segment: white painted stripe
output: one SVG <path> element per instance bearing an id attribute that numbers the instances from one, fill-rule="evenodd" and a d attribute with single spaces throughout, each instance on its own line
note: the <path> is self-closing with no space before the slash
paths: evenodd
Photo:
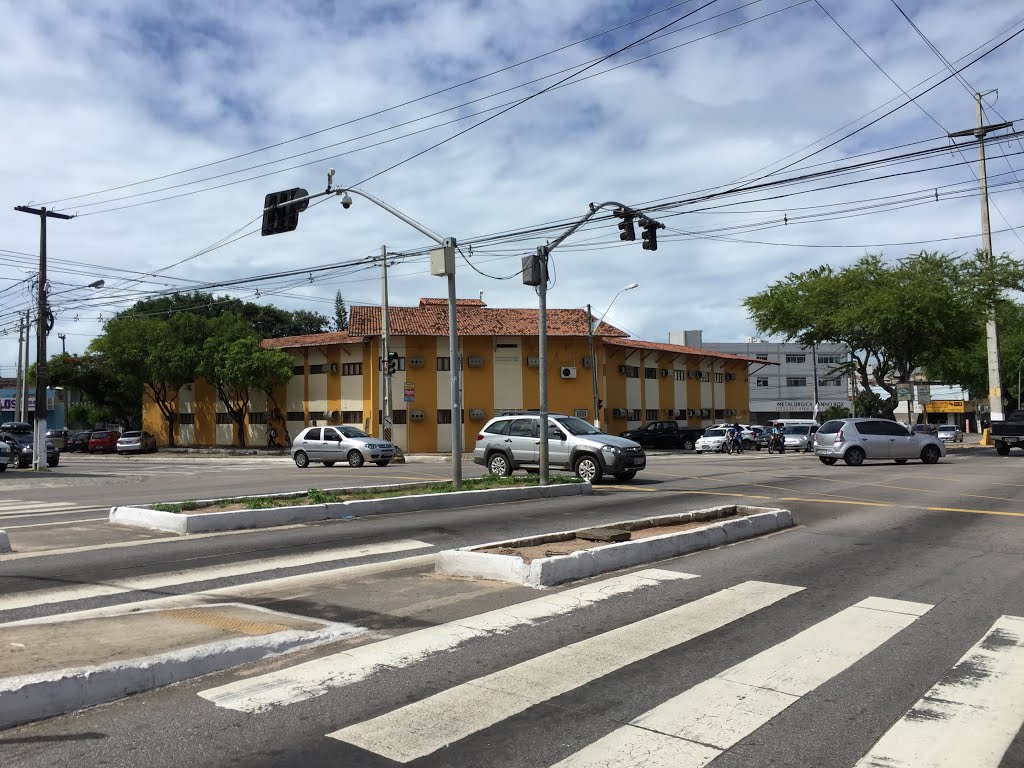
<path id="1" fill-rule="evenodd" d="M 399 540 L 386 542 L 333 549 L 309 554 L 282 556 L 150 575 L 109 581 L 102 584 L 91 584 L 51 590 L 18 593 L 0 597 L 0 611 L 92 598 L 135 591 L 144 591 L 235 576 L 270 572 L 276 569 L 288 568 L 431 547 L 433 545 L 413 540 Z"/>
<path id="2" fill-rule="evenodd" d="M 1024 617 L 1002 616 L 976 645 L 898 721 L 883 736 L 854 768 L 995 768 L 1000 765 L 1007 750 L 1024 722 Z"/>
<path id="3" fill-rule="evenodd" d="M 56 526 L 75 525 L 83 523 L 104 521 L 109 523 L 109 516 L 105 517 L 63 521 L 53 521 L 44 523 L 9 525 L 4 525 L 2 529 L 8 531 L 25 528 L 48 527 Z"/>
<path id="4" fill-rule="evenodd" d="M 339 730 L 328 735 L 399 762 L 410 762 L 525 710 L 665 650 L 719 628 L 804 589 L 799 587 L 759 582 L 744 582 L 677 608 L 576 643 L 448 690 L 381 716 Z"/>
<path id="5" fill-rule="evenodd" d="M 645 755 L 644 765 L 702 768 L 723 752 L 758 729 L 804 695 L 839 674 L 916 620 L 924 604 L 871 598 L 846 609 L 665 702 L 557 764 L 554 768 L 593 768 L 632 765 L 637 754 Z"/>
<path id="6" fill-rule="evenodd" d="M 222 707 L 247 712 L 259 712 L 274 706 L 294 703 L 322 695 L 331 689 L 357 683 L 383 668 L 402 668 L 413 665 L 435 653 L 451 651 L 468 640 L 508 632 L 515 628 L 529 625 L 590 606 L 612 597 L 670 581 L 699 578 L 695 575 L 660 569 L 646 570 L 588 584 L 511 606 L 401 635 L 347 651 L 204 691 L 198 694 Z"/>
<path id="7" fill-rule="evenodd" d="M 71 502 L 57 502 L 35 501 L 10 500 L 0 501 L 0 511 L 7 511 L 23 509 L 41 508 L 68 508 L 76 505 Z"/>
<path id="8" fill-rule="evenodd" d="M 93 514 L 103 512 L 109 513 L 109 507 L 103 507 L 99 508 L 77 508 L 70 510 L 62 510 L 50 511 L 44 510 L 29 512 L 18 513 L 0 514 L 0 519 L 36 518 L 41 517 L 62 517 L 80 514 Z"/>

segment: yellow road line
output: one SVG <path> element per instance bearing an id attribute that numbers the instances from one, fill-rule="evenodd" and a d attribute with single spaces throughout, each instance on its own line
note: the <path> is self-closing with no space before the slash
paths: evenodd
<path id="1" fill-rule="evenodd" d="M 830 499 L 792 497 L 791 497 L 777 499 L 780 501 L 790 501 L 816 503 L 856 505 L 883 507 L 890 507 L 895 505 L 889 503 L 866 501 L 852 500 Z"/>
<path id="2" fill-rule="evenodd" d="M 960 508 L 936 507 L 924 507 L 928 511 L 944 511 L 966 513 L 1005 516 L 1019 516 L 1024 517 L 1024 512 L 1015 512 L 999 511 L 983 510 Z"/>
<path id="3" fill-rule="evenodd" d="M 732 497 L 750 498 L 759 499 L 770 499 L 771 496 L 737 493 L 710 491 L 696 490 L 676 490 L 675 493 L 693 495 L 708 495 Z"/>
<path id="4" fill-rule="evenodd" d="M 650 488 L 633 486 L 619 485 L 600 485 L 593 488 L 596 491 L 615 489 L 619 490 L 643 492 L 657 492 L 661 489 L 655 488 Z"/>

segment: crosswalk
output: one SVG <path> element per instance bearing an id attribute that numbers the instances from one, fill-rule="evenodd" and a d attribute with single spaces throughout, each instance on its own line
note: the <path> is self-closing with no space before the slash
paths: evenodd
<path id="1" fill-rule="evenodd" d="M 352 758 L 368 753 L 400 764 L 430 758 L 433 765 L 465 764 L 458 751 L 463 740 L 501 738 L 502 727 L 545 729 L 545 717 L 522 717 L 565 696 L 587 697 L 587 686 L 653 665 L 655 656 L 668 653 L 685 660 L 689 645 L 701 638 L 711 639 L 732 625 L 784 615 L 797 595 L 813 596 L 814 587 L 746 580 L 699 597 L 699 576 L 654 568 L 560 591 L 508 607 L 425 628 L 319 658 L 288 665 L 200 691 L 198 695 L 219 708 L 253 714 L 267 713 L 336 692 L 340 708 L 317 707 L 337 719 L 336 728 L 323 734 L 330 742 L 352 750 Z M 878 653 L 891 642 L 928 617 L 932 604 L 874 596 L 828 609 L 816 621 L 720 672 L 644 703 L 648 708 L 634 716 L 602 721 L 602 733 L 534 764 L 558 768 L 704 768 L 743 742 L 744 765 L 758 765 L 756 734 L 796 705 L 844 675 L 856 675 L 880 664 Z M 849 768 L 998 768 L 1024 722 L 1024 618 L 1002 615 L 907 712 L 901 707 L 888 717 L 889 729 L 866 737 Z M 627 601 L 649 591 L 672 590 L 684 595 L 694 585 L 694 598 L 609 630 L 576 639 L 511 665 L 502 664 L 503 653 L 486 656 L 496 668 L 480 669 L 480 643 L 505 642 L 557 618 Z M 475 644 L 474 676 L 420 697 L 399 690 L 391 704 L 345 714 L 354 700 L 341 690 L 365 682 L 378 673 L 431 675 L 432 666 L 447 664 L 470 643 Z M 557 707 L 562 718 L 578 714 L 576 707 Z M 495 750 L 491 765 L 503 765 L 502 755 Z M 873 704 L 881 709 L 892 704 L 882 699 Z M 573 631 L 586 632 L 578 620 Z"/>
<path id="2" fill-rule="evenodd" d="M 6 519 L 38 516 L 71 514 L 90 509 L 71 502 L 57 502 L 31 501 L 12 499 L 0 500 L 0 528 L 3 528 L 3 521 Z"/>

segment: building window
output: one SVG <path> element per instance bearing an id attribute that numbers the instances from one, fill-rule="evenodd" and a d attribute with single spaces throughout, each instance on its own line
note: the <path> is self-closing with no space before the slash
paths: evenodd
<path id="1" fill-rule="evenodd" d="M 725 418 L 725 409 L 716 409 L 714 412 L 714 417 L 717 421 Z"/>
<path id="2" fill-rule="evenodd" d="M 807 381 L 806 377 L 786 377 L 786 387 L 807 387 Z"/>
<path id="3" fill-rule="evenodd" d="M 341 416 L 341 423 L 354 423 L 363 424 L 363 411 L 342 411 Z"/>
<path id="4" fill-rule="evenodd" d="M 450 357 L 436 357 L 436 371 L 451 371 L 451 361 Z M 449 413 L 449 421 L 445 422 L 438 422 L 441 423 L 451 423 Z"/>
<path id="5" fill-rule="evenodd" d="M 195 413 L 179 413 L 178 416 L 178 423 L 181 425 L 195 425 Z"/>
<path id="6" fill-rule="evenodd" d="M 767 354 L 759 353 L 755 355 L 755 356 L 757 360 L 766 361 L 768 361 L 769 358 Z"/>
<path id="7" fill-rule="evenodd" d="M 659 417 L 659 413 L 658 409 L 646 409 L 646 421 L 656 421 Z"/>
<path id="8" fill-rule="evenodd" d="M 309 374 L 321 374 L 329 372 L 329 364 L 319 364 L 317 365 L 311 365 L 309 368 Z"/>
<path id="9" fill-rule="evenodd" d="M 575 409 L 573 415 L 577 418 L 585 420 L 589 419 L 589 410 L 584 408 L 582 409 L 577 408 L 579 409 Z"/>
<path id="10" fill-rule="evenodd" d="M 627 419 L 634 421 L 641 421 L 640 409 L 629 409 Z"/>
<path id="11" fill-rule="evenodd" d="M 299 411 L 297 412 L 287 412 L 286 416 L 288 421 L 304 422 L 305 418 L 305 412 Z"/>
<path id="12" fill-rule="evenodd" d="M 452 424 L 452 413 L 451 409 L 439 409 L 437 412 L 437 424 Z M 466 409 L 463 409 L 461 413 L 462 417 L 462 423 L 465 424 L 465 419 Z"/>
<path id="13" fill-rule="evenodd" d="M 769 387 L 769 379 L 765 377 L 757 377 L 756 380 L 756 387 L 761 388 L 765 388 Z"/>
<path id="14" fill-rule="evenodd" d="M 403 409 L 398 410 L 394 410 L 392 416 L 392 420 L 394 425 L 403 425 L 407 424 L 407 410 Z"/>
<path id="15" fill-rule="evenodd" d="M 826 378 L 824 379 L 819 379 L 818 382 L 819 386 L 824 387 L 837 387 L 842 386 L 842 382 L 841 378 Z"/>
<path id="16" fill-rule="evenodd" d="M 842 355 L 832 354 L 817 355 L 817 360 L 819 364 L 842 364 L 846 362 Z"/>
<path id="17" fill-rule="evenodd" d="M 639 378 L 639 367 L 625 365 L 620 367 L 626 379 L 627 378 Z"/>
<path id="18" fill-rule="evenodd" d="M 714 379 L 715 383 L 724 383 L 724 374 L 719 372 L 714 373 Z"/>
<path id="19" fill-rule="evenodd" d="M 293 376 L 305 376 L 305 367 L 302 365 L 297 365 L 293 367 Z"/>
<path id="20" fill-rule="evenodd" d="M 685 371 L 677 369 L 674 372 L 674 381 L 681 381 L 685 380 Z"/>
<path id="21" fill-rule="evenodd" d="M 354 362 L 352 363 L 342 363 L 342 376 L 349 376 L 362 375 L 362 362 Z"/>
<path id="22" fill-rule="evenodd" d="M 701 381 L 704 382 L 710 382 L 711 380 L 709 371 L 702 371 L 701 374 Z"/>
<path id="23" fill-rule="evenodd" d="M 797 354 L 793 353 L 791 354 L 786 354 L 785 362 L 788 364 L 800 364 L 806 362 L 806 354 Z"/>
<path id="24" fill-rule="evenodd" d="M 268 413 L 264 411 L 260 412 L 254 412 L 249 413 L 249 424 L 264 424 L 268 423 Z"/>
<path id="25" fill-rule="evenodd" d="M 651 367 L 645 367 L 644 371 L 645 379 L 657 379 L 657 368 Z"/>
<path id="26" fill-rule="evenodd" d="M 233 424 L 234 422 L 230 415 L 226 412 L 217 412 L 216 417 L 216 424 L 220 425 L 224 425 Z"/>

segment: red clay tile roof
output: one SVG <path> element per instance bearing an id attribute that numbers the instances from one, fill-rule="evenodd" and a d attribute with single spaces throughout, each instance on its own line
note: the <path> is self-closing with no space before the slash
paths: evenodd
<path id="1" fill-rule="evenodd" d="M 538 335 L 538 309 L 502 308 L 489 308 L 478 300 L 457 300 L 457 331 L 459 336 L 523 336 Z M 423 299 L 418 307 L 389 307 L 389 319 L 390 333 L 397 336 L 448 336 L 448 318 L 447 299 Z M 587 333 L 587 312 L 582 309 L 549 309 L 547 313 L 547 331 L 549 336 L 572 336 L 585 337 Z M 381 307 L 355 306 L 350 308 L 348 332 L 355 336 L 378 336 L 381 332 Z M 594 334 L 603 337 L 627 337 L 626 333 L 606 323 L 602 323 Z"/>
<path id="2" fill-rule="evenodd" d="M 261 346 L 268 348 L 290 348 L 350 343 L 362 343 L 362 337 L 353 337 L 348 332 L 343 331 L 339 332 L 333 332 L 266 339 L 261 342 Z"/>
<path id="3" fill-rule="evenodd" d="M 779 363 L 743 356 L 706 349 L 666 343 L 660 343 L 643 341 L 626 338 L 627 339 L 605 339 L 604 344 L 608 346 L 617 346 L 636 349 L 646 349 L 656 351 L 661 351 L 678 354 L 683 354 L 727 360 L 734 360 L 765 365 L 779 365 Z"/>

